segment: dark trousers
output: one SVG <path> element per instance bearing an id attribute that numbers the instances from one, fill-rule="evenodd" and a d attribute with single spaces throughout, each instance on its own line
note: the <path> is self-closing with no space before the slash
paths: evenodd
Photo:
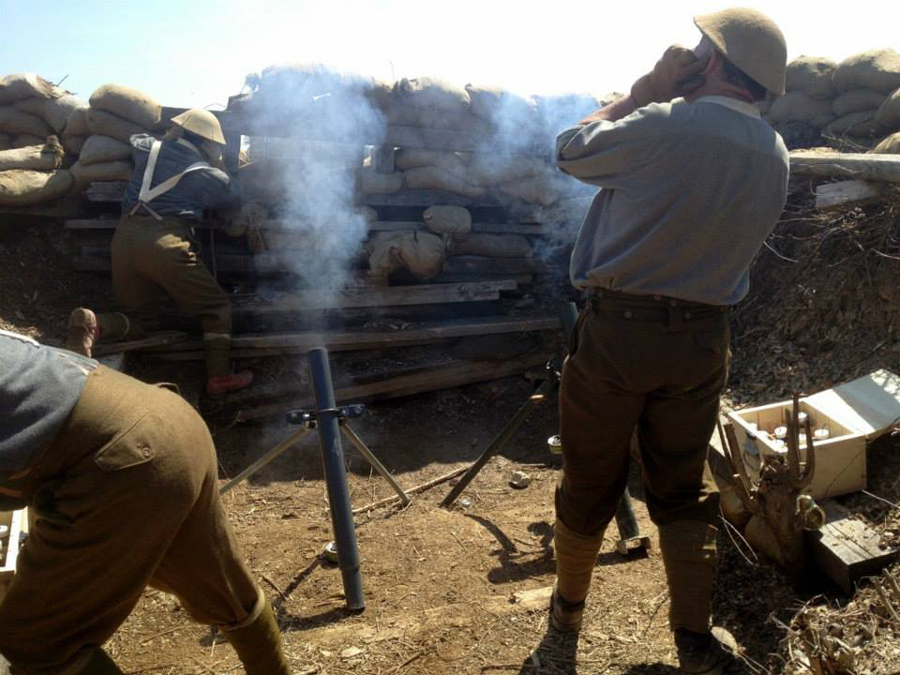
<path id="1" fill-rule="evenodd" d="M 637 428 L 647 507 L 653 521 L 660 526 L 661 546 L 670 578 L 673 609 L 687 618 L 674 617 L 673 625 L 700 627 L 703 611 L 675 606 L 685 587 L 684 575 L 702 577 L 701 587 L 690 592 L 708 605 L 713 580 L 709 572 L 710 552 L 714 563 L 714 537 L 710 543 L 710 531 L 718 515 L 718 495 L 706 462 L 708 443 L 717 419 L 720 395 L 727 380 L 729 335 L 727 309 L 655 296 L 635 296 L 611 292 L 599 292 L 580 316 L 563 371 L 560 393 L 560 411 L 564 469 L 555 495 L 557 518 L 574 533 L 591 537 L 602 533 L 613 517 L 625 486 L 631 461 L 630 442 Z M 703 574 L 691 565 L 702 559 Z M 671 573 L 681 578 L 673 591 Z M 674 561 L 687 558 L 687 566 Z"/>

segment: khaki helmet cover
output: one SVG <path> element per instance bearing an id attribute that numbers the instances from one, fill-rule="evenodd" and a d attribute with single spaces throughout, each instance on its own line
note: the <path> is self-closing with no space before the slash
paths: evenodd
<path id="1" fill-rule="evenodd" d="M 729 61 L 773 94 L 780 95 L 785 94 L 785 77 L 787 54 L 785 39 L 780 29 L 771 19 L 757 10 L 746 8 L 731 8 L 722 11 L 694 17 L 694 22 L 697 27 Z"/>
<path id="2" fill-rule="evenodd" d="M 210 111 L 194 108 L 186 111 L 172 118 L 171 122 L 185 130 L 212 142 L 225 146 L 226 142 L 218 119 Z"/>

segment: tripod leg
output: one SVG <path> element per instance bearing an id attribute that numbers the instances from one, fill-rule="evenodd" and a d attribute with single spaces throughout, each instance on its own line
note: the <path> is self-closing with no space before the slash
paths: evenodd
<path id="1" fill-rule="evenodd" d="M 393 477 L 378 459 L 369 449 L 362 440 L 349 426 L 346 422 L 341 422 L 341 430 L 351 443 L 367 460 L 376 470 L 390 485 L 394 490 L 404 506 L 410 503 L 410 499 L 406 493 Z"/>
<path id="2" fill-rule="evenodd" d="M 223 486 L 220 488 L 220 494 L 224 494 L 238 484 L 271 462 L 284 451 L 286 450 L 304 435 L 309 432 L 309 428 L 301 428 L 270 450 L 259 459 L 244 470 Z"/>

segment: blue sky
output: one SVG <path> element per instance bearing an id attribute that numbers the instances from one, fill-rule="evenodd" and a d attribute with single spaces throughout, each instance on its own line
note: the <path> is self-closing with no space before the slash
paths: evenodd
<path id="1" fill-rule="evenodd" d="M 315 62 L 388 80 L 428 75 L 458 83 L 498 84 L 521 93 L 606 92 L 627 89 L 635 78 L 650 68 L 669 43 L 695 44 L 699 37 L 690 16 L 723 8 L 727 3 L 702 0 L 609 2 L 473 0 L 434 2 L 426 0 L 315 1 L 261 0 L 148 0 L 63 2 L 47 0 L 0 0 L 0 74 L 32 71 L 55 81 L 86 99 L 101 83 L 114 82 L 132 86 L 157 98 L 163 105 L 216 107 L 241 90 L 245 75 L 275 63 Z M 764 0 L 744 3 L 764 11 L 779 23 L 787 38 L 790 58 L 804 53 L 838 59 L 866 49 L 900 46 L 896 31 L 900 10 L 887 10 L 894 3 L 865 0 L 813 3 Z"/>

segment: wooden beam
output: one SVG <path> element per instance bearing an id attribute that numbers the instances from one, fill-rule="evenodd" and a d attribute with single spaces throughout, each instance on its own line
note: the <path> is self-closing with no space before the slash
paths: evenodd
<path id="1" fill-rule="evenodd" d="M 877 200 L 883 193 L 883 185 L 860 180 L 849 180 L 819 185 L 815 190 L 816 200 L 815 205 L 818 210 L 827 210 L 841 207 L 851 204 L 859 205 Z"/>
<path id="2" fill-rule="evenodd" d="M 454 256 L 446 259 L 443 269 L 444 273 L 455 274 L 528 274 L 545 273 L 554 269 L 543 260 L 528 258 L 494 258 L 479 256 Z"/>
<path id="3" fill-rule="evenodd" d="M 232 301 L 233 310 L 238 313 L 243 312 L 255 313 L 290 312 L 325 309 L 402 306 L 482 301 L 499 299 L 501 291 L 516 290 L 516 282 L 509 280 L 466 283 L 419 285 L 386 287 L 350 288 L 333 291 L 322 291 L 308 290 L 276 294 L 267 297 L 251 296 L 247 298 L 236 297 Z"/>
<path id="4" fill-rule="evenodd" d="M 486 195 L 479 197 L 468 197 L 456 193 L 438 190 L 404 190 L 393 194 L 371 195 L 365 195 L 361 197 L 361 204 L 372 206 L 416 206 L 425 208 L 435 205 L 452 205 L 470 207 L 499 207 L 503 205 L 493 197 Z"/>
<path id="5" fill-rule="evenodd" d="M 900 155 L 890 154 L 865 154 L 832 152 L 792 151 L 790 155 L 790 169 L 792 174 L 799 174 L 852 179 L 900 182 Z"/>
<path id="6" fill-rule="evenodd" d="M 188 334 L 180 331 L 166 331 L 157 333 L 142 339 L 127 341 L 120 341 L 104 343 L 99 343 L 94 347 L 92 351 L 95 356 L 100 356 L 109 354 L 140 350 L 144 350 L 148 348 L 183 343 L 189 340 Z M 200 348 L 203 346 L 201 341 Z"/>
<path id="7" fill-rule="evenodd" d="M 545 364 L 552 355 L 543 352 L 501 362 L 481 362 L 459 361 L 432 367 L 416 368 L 403 372 L 394 371 L 365 379 L 374 381 L 352 383 L 335 389 L 335 395 L 338 404 L 391 399 L 513 376 Z M 280 414 L 292 409 L 314 406 L 315 400 L 306 389 L 293 392 L 282 392 L 279 396 L 289 398 L 288 402 L 263 404 L 254 406 L 235 404 L 216 413 L 237 422 L 246 421 Z"/>
<path id="8" fill-rule="evenodd" d="M 248 350 L 247 356 L 252 356 L 249 350 L 266 350 L 272 354 L 287 351 L 307 351 L 315 347 L 323 346 L 333 352 L 378 349 L 429 344 L 462 337 L 501 334 L 518 334 L 535 331 L 550 331 L 559 329 L 559 319 L 555 317 L 519 319 L 508 317 L 490 317 L 486 319 L 442 321 L 404 330 L 384 331 L 305 331 L 275 334 L 237 334 L 232 337 L 233 356 L 240 357 L 240 350 Z M 160 354 L 162 360 L 193 360 L 192 351 L 201 356 L 204 345 L 201 339 L 161 344 L 147 353 Z"/>
<path id="9" fill-rule="evenodd" d="M 829 499 L 818 502 L 819 506 L 824 510 L 827 518 L 826 524 L 820 531 L 807 533 L 813 559 L 848 595 L 853 595 L 855 583 L 864 577 L 876 574 L 900 556 L 900 550 L 891 548 L 883 549 L 879 547 L 880 537 L 878 533 L 862 521 L 855 518 L 851 512 L 833 500 Z"/>

